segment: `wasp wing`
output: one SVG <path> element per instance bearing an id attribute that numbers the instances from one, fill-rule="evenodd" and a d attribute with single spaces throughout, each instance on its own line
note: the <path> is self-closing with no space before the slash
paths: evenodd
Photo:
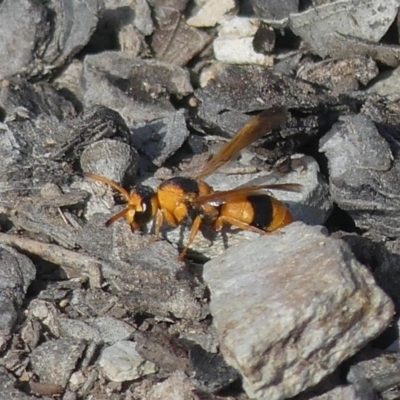
<path id="1" fill-rule="evenodd" d="M 227 162 L 236 155 L 243 149 L 272 130 L 277 129 L 281 124 L 287 120 L 287 109 L 283 106 L 274 106 L 251 118 L 220 151 L 211 158 L 205 165 L 201 171 L 196 177 L 197 180 L 202 180 L 208 176 Z"/>
<path id="2" fill-rule="evenodd" d="M 295 192 L 301 192 L 302 185 L 298 184 L 290 183 L 285 184 L 268 184 L 245 186 L 225 191 L 218 191 L 205 195 L 200 196 L 192 201 L 196 204 L 215 203 L 222 204 L 227 202 L 241 200 L 249 195 L 262 194 L 261 191 L 266 189 L 273 190 L 281 190 Z"/>

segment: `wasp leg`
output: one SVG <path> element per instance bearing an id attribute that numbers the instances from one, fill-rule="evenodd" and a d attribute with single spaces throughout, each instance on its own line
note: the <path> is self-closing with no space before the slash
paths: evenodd
<path id="1" fill-rule="evenodd" d="M 265 234 L 269 232 L 266 232 L 266 231 L 250 225 L 235 218 L 227 216 L 220 216 L 215 222 L 214 227 L 217 231 L 221 229 L 225 223 L 232 225 L 243 230 L 253 231 L 253 232 L 261 234 Z"/>
<path id="2" fill-rule="evenodd" d="M 200 216 L 196 216 L 193 222 L 191 229 L 189 238 L 187 243 L 185 247 L 180 254 L 178 258 L 182 262 L 185 257 L 188 250 L 188 249 L 193 242 L 199 230 L 202 221 L 202 217 Z"/>

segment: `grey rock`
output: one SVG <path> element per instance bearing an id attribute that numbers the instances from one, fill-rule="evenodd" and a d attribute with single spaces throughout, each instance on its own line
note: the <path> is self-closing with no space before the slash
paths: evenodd
<path id="1" fill-rule="evenodd" d="M 139 157 L 137 152 L 129 145 L 120 141 L 108 139 L 104 139 L 96 142 L 87 147 L 82 154 L 80 162 L 81 162 L 81 167 L 84 172 L 89 172 L 104 176 L 116 182 L 121 182 L 125 179 L 132 179 L 135 175 L 137 169 Z"/>
<path id="2" fill-rule="evenodd" d="M 153 385 L 148 392 L 146 398 L 149 400 L 185 400 L 189 398 L 192 400 L 201 400 L 204 396 L 201 394 L 195 392 L 195 387 L 187 375 L 180 371 L 177 371 L 169 376 L 166 380 L 157 384 Z"/>
<path id="3" fill-rule="evenodd" d="M 108 379 L 114 382 L 122 382 L 134 380 L 149 374 L 155 373 L 157 370 L 156 366 L 152 363 L 143 359 L 136 350 L 136 345 L 134 342 L 126 341 L 120 341 L 104 349 L 100 358 L 99 364 L 103 371 L 103 372 Z"/>
<path id="4" fill-rule="evenodd" d="M 4 30 L 1 35 L 2 56 L 9 58 L 1 63 L 2 67 L 0 74 L 1 78 L 12 76 L 17 74 L 28 75 L 49 74 L 53 69 L 61 66 L 71 57 L 83 48 L 88 42 L 97 25 L 100 8 L 100 2 L 96 0 L 85 1 L 81 0 L 66 1 L 56 0 L 42 4 L 28 0 L 19 0 L 15 2 L 7 1 L 2 5 L 1 17 L 4 21 L 0 24 Z"/>
<path id="5" fill-rule="evenodd" d="M 0 44 L 0 79 L 18 74 L 32 69 L 32 62 L 38 57 L 46 42 L 50 29 L 47 19 L 48 15 L 44 5 L 35 1 L 27 0 L 6 0 L 2 2 L 0 16 L 0 35 L 1 39 Z"/>
<path id="6" fill-rule="evenodd" d="M 135 58 L 131 63 L 130 77 L 132 84 L 139 86 L 143 85 L 147 91 L 151 92 L 153 96 L 165 94 L 171 94 L 181 98 L 185 97 L 193 92 L 193 88 L 191 84 L 189 71 L 176 65 L 152 59 L 146 60 Z"/>
<path id="7" fill-rule="evenodd" d="M 337 121 L 338 115 L 344 112 L 347 107 L 338 103 L 337 99 L 329 92 L 316 85 L 276 73 L 268 69 L 257 66 L 242 66 L 233 65 L 223 67 L 213 79 L 209 81 L 206 87 L 196 90 L 195 95 L 200 101 L 198 116 L 203 122 L 202 127 L 208 127 L 229 136 L 243 126 L 243 117 L 239 113 L 253 112 L 268 108 L 274 105 L 285 105 L 290 109 L 301 110 L 300 117 L 289 116 L 288 123 L 283 125 L 278 133 L 268 135 L 269 143 L 268 147 L 272 147 L 272 143 L 276 143 L 274 150 L 270 152 L 266 158 L 272 162 L 286 155 L 284 150 L 289 147 L 293 150 L 313 136 L 317 134 L 316 126 L 321 129 L 323 125 L 327 128 Z M 277 153 L 278 148 L 282 149 Z"/>
<path id="8" fill-rule="evenodd" d="M 330 57 L 338 59 L 351 58 L 355 56 L 362 57 L 369 57 L 379 63 L 392 67 L 396 67 L 400 65 L 400 46 L 374 42 L 360 39 L 355 37 L 338 33 L 332 33 L 334 40 L 331 41 L 330 46 Z"/>
<path id="9" fill-rule="evenodd" d="M 140 128 L 133 129 L 132 132 L 133 145 L 147 155 L 148 158 L 157 166 L 162 166 L 166 160 L 178 150 L 189 136 L 189 132 L 186 125 L 185 114 L 187 113 L 182 109 L 160 120 L 155 120 L 148 123 Z"/>
<path id="10" fill-rule="evenodd" d="M 398 186 L 398 171 L 400 164 L 395 155 L 395 150 L 398 146 L 397 142 L 391 140 L 389 136 L 384 137 L 378 131 L 371 119 L 362 115 L 347 117 L 333 126 L 332 130 L 323 137 L 320 142 L 320 150 L 327 155 L 330 175 L 330 185 L 332 198 L 341 208 L 349 212 L 359 227 L 390 236 L 395 237 L 399 235 L 399 231 L 397 222 L 399 205 Z M 336 150 L 340 148 L 340 153 Z"/>
<path id="11" fill-rule="evenodd" d="M 311 8 L 302 13 L 289 15 L 289 25 L 292 31 L 310 45 L 314 52 L 320 56 L 325 57 L 330 54 L 330 49 L 335 40 L 334 32 L 372 41 L 377 42 L 383 37 L 395 19 L 399 4 L 398 0 L 380 1 L 371 0 L 367 1 L 359 0 L 342 0 Z"/>
<path id="12" fill-rule="evenodd" d="M 49 12 L 53 17 L 51 26 L 52 28 L 51 40 L 47 45 L 42 57 L 44 63 L 50 68 L 60 67 L 70 58 L 76 54 L 87 44 L 97 25 L 102 6 L 101 0 L 52 0 L 51 2 L 45 3 Z"/>
<path id="13" fill-rule="evenodd" d="M 279 232 L 227 250 L 225 254 L 207 263 L 204 268 L 204 278 L 211 291 L 211 309 L 222 352 L 227 362 L 241 373 L 246 393 L 253 398 L 283 399 L 292 396 L 317 383 L 324 377 L 335 370 L 341 362 L 352 355 L 389 326 L 394 310 L 392 302 L 376 284 L 370 272 L 356 260 L 347 245 L 341 241 L 327 238 L 319 227 L 309 227 L 296 222 Z"/>
<path id="14" fill-rule="evenodd" d="M 227 387 L 239 379 L 239 373 L 233 368 L 228 365 L 227 364 L 221 354 L 210 353 L 206 351 L 199 345 L 195 345 L 190 350 L 189 355 L 193 370 L 192 379 L 200 390 L 207 393 L 215 393 Z"/>
<path id="15" fill-rule="evenodd" d="M 54 336 L 59 337 L 59 326 L 58 321 L 60 312 L 58 310 L 52 302 L 36 299 L 34 299 L 29 305 L 27 310 L 27 314 L 30 318 L 35 319 L 41 322 Z"/>
<path id="16" fill-rule="evenodd" d="M 164 2 L 160 2 L 156 1 L 158 7 L 154 9 L 157 22 L 157 27 L 152 37 L 151 46 L 156 58 L 162 61 L 181 66 L 186 65 L 191 59 L 202 51 L 212 41 L 212 36 L 205 32 L 192 27 L 186 24 L 186 20 L 180 9 L 180 5 L 176 8 Z"/>
<path id="17" fill-rule="evenodd" d="M 395 398 L 392 396 L 399 393 L 398 387 L 399 383 L 400 357 L 399 353 L 394 353 L 382 352 L 378 350 L 366 349 L 356 356 L 353 364 L 350 368 L 347 377 L 348 382 L 353 384 L 354 387 L 361 389 L 368 386 L 376 393 L 381 393 L 382 398 Z"/>
<path id="18" fill-rule="evenodd" d="M 93 343 L 100 344 L 102 340 L 99 330 L 87 323 L 87 322 L 69 318 L 59 318 L 59 332 L 62 337 L 67 337 L 79 340 L 83 340 L 90 343 L 95 342 Z"/>
<path id="19" fill-rule="evenodd" d="M 5 247 L 0 247 L 0 320 L 0 349 L 4 350 L 11 335 L 27 291 L 28 287 L 34 279 L 36 274 L 36 268 L 30 259 L 11 248 Z"/>
<path id="20" fill-rule="evenodd" d="M 67 385 L 71 375 L 74 370 L 86 347 L 84 341 L 68 338 L 62 338 L 45 342 L 33 350 L 30 356 L 30 360 L 33 372 L 39 377 L 40 381 L 61 385 L 63 388 Z"/>
<path id="21" fill-rule="evenodd" d="M 102 23 L 110 24 L 120 28 L 124 25 L 132 24 L 137 29 L 144 35 L 147 36 L 153 32 L 154 28 L 151 16 L 151 10 L 147 1 L 145 0 L 104 0 L 104 7 L 105 10 L 102 19 Z"/>
<path id="22" fill-rule="evenodd" d="M 352 90 L 359 90 L 361 85 L 365 86 L 378 75 L 379 71 L 375 62 L 370 57 L 353 57 L 342 60 L 330 60 L 317 63 L 308 62 L 304 63 L 299 67 L 297 75 L 299 78 L 316 83 L 327 88 L 332 89 L 336 94 L 345 93 Z"/>
<path id="23" fill-rule="evenodd" d="M 113 263 L 114 269 L 111 273 L 105 271 L 104 276 L 109 281 L 112 291 L 119 295 L 122 303 L 133 312 L 146 312 L 162 318 L 177 318 L 201 320 L 209 313 L 203 301 L 205 288 L 197 279 L 183 269 L 183 265 L 177 261 L 177 253 L 167 242 L 159 241 L 151 244 L 144 248 L 127 255 L 127 263 L 115 261 Z"/>
<path id="24" fill-rule="evenodd" d="M 384 73 L 380 74 L 378 82 L 377 81 L 368 88 L 368 92 L 376 94 L 380 96 L 385 97 L 389 100 L 394 102 L 398 100 L 399 98 L 398 92 L 400 83 L 400 66 L 394 70 Z"/>
<path id="25" fill-rule="evenodd" d="M 167 330 L 166 326 L 159 326 L 151 332 L 137 332 L 134 336 L 137 352 L 145 359 L 155 364 L 161 371 L 174 372 L 178 370 L 184 371 L 188 374 L 191 374 L 188 357 L 188 350 L 183 344 L 179 343 L 179 339 L 175 335 L 171 335 Z"/>
<path id="26" fill-rule="evenodd" d="M 208 0 L 199 5 L 199 6 L 191 15 L 187 21 L 187 25 L 195 27 L 212 27 L 218 24 L 222 20 L 227 17 L 231 16 L 237 12 L 238 8 L 238 0 Z"/>
<path id="27" fill-rule="evenodd" d="M 88 107 L 98 104 L 100 99 L 102 104 L 118 111 L 127 123 L 129 127 L 134 126 L 144 121 L 148 121 L 167 116 L 174 110 L 166 94 L 154 93 L 147 91 L 146 82 L 139 83 L 135 81 L 131 81 L 131 68 L 134 61 L 134 58 L 121 52 L 113 52 L 109 51 L 94 55 L 89 55 L 85 57 L 82 79 L 83 95 L 84 105 Z"/>
<path id="28" fill-rule="evenodd" d="M 88 322 L 99 331 L 102 339 L 105 343 L 110 344 L 114 344 L 119 341 L 128 340 L 133 334 L 135 330 L 133 327 L 125 322 L 109 316 L 102 317 L 98 317 L 90 320 Z"/>
<path id="29" fill-rule="evenodd" d="M 298 400 L 377 400 L 376 394 L 370 390 L 366 390 L 361 391 L 357 390 L 353 385 L 341 385 L 329 390 L 322 394 L 313 395 L 305 394 L 300 394 L 293 399 Z"/>
<path id="30" fill-rule="evenodd" d="M 282 1 L 276 0 L 271 0 L 267 1 L 263 0 L 250 0 L 250 3 L 256 16 L 261 19 L 274 20 L 280 20 L 289 17 L 289 14 L 297 12 L 299 7 L 299 0 L 286 0 Z"/>
<path id="31" fill-rule="evenodd" d="M 30 396 L 16 388 L 17 382 L 14 376 L 10 373 L 2 366 L 0 366 L 0 386 L 2 389 L 0 396 L 0 400 L 6 400 L 10 399 L 17 400 L 32 400 L 38 397 L 34 396 L 35 395 Z"/>

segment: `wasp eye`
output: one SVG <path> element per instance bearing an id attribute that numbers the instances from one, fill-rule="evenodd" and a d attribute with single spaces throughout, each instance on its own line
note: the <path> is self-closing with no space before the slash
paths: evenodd
<path id="1" fill-rule="evenodd" d="M 147 208 L 147 203 L 146 202 L 143 202 L 141 203 L 142 209 L 141 213 L 142 212 L 146 212 Z"/>

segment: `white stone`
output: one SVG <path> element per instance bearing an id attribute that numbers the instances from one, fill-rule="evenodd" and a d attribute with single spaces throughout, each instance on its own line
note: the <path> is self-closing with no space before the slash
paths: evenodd
<path id="1" fill-rule="evenodd" d="M 117 382 L 122 382 L 134 380 L 146 375 L 154 373 L 157 371 L 156 365 L 153 363 L 143 359 L 136 350 L 136 343 L 124 340 L 116 343 L 115 344 L 104 349 L 101 355 L 99 362 L 104 374 L 110 381 Z"/>
<path id="2" fill-rule="evenodd" d="M 274 60 L 273 56 L 257 53 L 254 49 L 253 43 L 254 37 L 260 25 L 260 21 L 254 18 L 236 17 L 232 19 L 224 22 L 218 36 L 213 42 L 213 46 L 215 57 L 218 61 L 235 64 L 254 64 L 266 66 L 272 66 Z"/>
<path id="3" fill-rule="evenodd" d="M 229 14 L 233 14 L 237 9 L 237 0 L 209 0 L 203 3 L 200 8 L 187 20 L 187 24 L 194 27 L 212 27 L 218 24 L 223 18 Z"/>

